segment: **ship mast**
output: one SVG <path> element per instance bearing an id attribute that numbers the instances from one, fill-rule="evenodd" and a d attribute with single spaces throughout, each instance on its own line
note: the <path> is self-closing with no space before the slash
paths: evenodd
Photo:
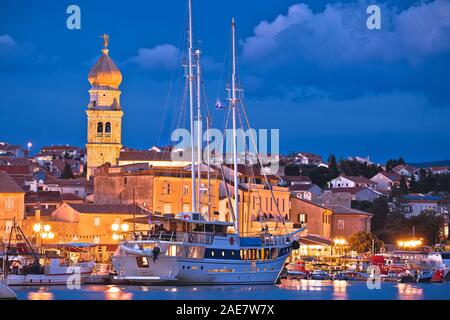
<path id="1" fill-rule="evenodd" d="M 239 213 L 239 203 L 238 174 L 237 151 L 237 144 L 236 121 L 236 110 L 237 106 L 236 95 L 236 52 L 235 29 L 235 21 L 232 17 L 232 70 L 231 93 L 232 122 L 233 130 L 233 152 L 234 174 L 234 193 L 235 197 L 234 201 L 235 206 L 234 210 L 236 222 L 236 233 L 238 239 L 240 232 Z"/>
<path id="2" fill-rule="evenodd" d="M 196 212 L 200 212 L 201 200 L 200 194 L 201 180 L 202 151 L 202 125 L 201 102 L 201 77 L 200 54 L 201 54 L 200 50 L 196 50 L 195 54 L 196 56 L 196 63 L 197 97 L 197 167 L 198 180 L 197 189 L 197 201 L 198 203 Z"/>
<path id="3" fill-rule="evenodd" d="M 196 184 L 195 161 L 195 156 L 194 151 L 195 147 L 194 126 L 194 121 L 195 113 L 194 115 L 193 86 L 194 77 L 193 74 L 193 48 L 192 15 L 192 0 L 188 0 L 188 21 L 188 70 L 189 92 L 190 119 L 190 133 L 191 155 L 191 208 L 193 212 L 198 212 L 196 197 Z"/>

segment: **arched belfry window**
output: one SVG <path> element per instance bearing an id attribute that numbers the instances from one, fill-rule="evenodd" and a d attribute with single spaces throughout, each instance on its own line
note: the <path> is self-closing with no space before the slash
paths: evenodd
<path id="1" fill-rule="evenodd" d="M 106 122 L 105 127 L 105 132 L 106 136 L 110 136 L 111 134 L 111 124 L 110 122 Z"/>
<path id="2" fill-rule="evenodd" d="M 103 124 L 102 122 L 98 122 L 97 127 L 97 136 L 102 136 L 103 134 Z"/>

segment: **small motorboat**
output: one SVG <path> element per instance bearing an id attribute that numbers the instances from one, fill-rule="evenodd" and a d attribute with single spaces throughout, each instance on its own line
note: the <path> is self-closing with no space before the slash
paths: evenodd
<path id="1" fill-rule="evenodd" d="M 416 283 L 417 281 L 416 277 L 410 272 L 408 271 L 400 274 L 399 274 L 398 278 L 398 282 L 403 283 Z"/>
<path id="2" fill-rule="evenodd" d="M 343 271 L 338 273 L 337 273 L 334 280 L 356 281 L 364 281 L 368 279 L 369 275 L 365 273 L 353 271 Z"/>
<path id="3" fill-rule="evenodd" d="M 76 283 L 83 284 L 86 278 L 92 273 L 95 266 L 95 262 L 69 263 L 65 262 L 63 258 L 48 258 L 46 262 L 42 263 L 42 260 L 32 264 L 24 265 L 18 268 L 12 268 L 11 272 L 7 275 L 7 282 L 9 286 L 38 285 L 66 285 L 72 283 Z"/>
<path id="4" fill-rule="evenodd" d="M 433 277 L 433 273 L 431 271 L 427 270 L 423 270 L 417 277 L 417 283 L 430 283 Z"/>
<path id="5" fill-rule="evenodd" d="M 172 281 L 177 280 L 177 276 L 179 272 L 178 263 L 176 257 L 169 254 L 166 250 L 162 249 L 152 241 L 139 240 L 121 243 L 112 258 L 112 264 L 117 275 L 113 277 L 113 283 L 139 284 L 137 283 L 145 284 Z"/>
<path id="6" fill-rule="evenodd" d="M 323 270 L 315 270 L 310 274 L 309 278 L 312 280 L 332 280 L 333 278 L 329 273 Z"/>

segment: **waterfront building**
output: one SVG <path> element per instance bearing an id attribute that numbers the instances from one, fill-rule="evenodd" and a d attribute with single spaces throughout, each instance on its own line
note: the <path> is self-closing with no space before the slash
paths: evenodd
<path id="1" fill-rule="evenodd" d="M 7 241 L 14 219 L 20 226 L 24 219 L 24 199 L 25 193 L 13 179 L 4 171 L 0 171 L 0 242 L 4 242 Z"/>
<path id="2" fill-rule="evenodd" d="M 373 214 L 363 211 L 351 208 L 350 206 L 334 205 L 326 206 L 331 209 L 333 212 L 331 223 L 331 239 L 344 239 L 348 241 L 352 234 L 362 231 L 370 232 L 371 228 L 371 221 Z"/>
<path id="3" fill-rule="evenodd" d="M 89 73 L 88 79 L 91 85 L 89 92 L 90 98 L 86 112 L 87 116 L 87 178 L 91 177 L 94 169 L 99 166 L 105 163 L 115 164 L 120 154 L 122 148 L 121 135 L 123 111 L 120 102 L 120 93 L 119 86 L 122 81 L 122 74 L 110 57 L 108 48 L 109 40 L 108 36 L 104 34 L 104 45 L 101 56 L 92 68 Z"/>

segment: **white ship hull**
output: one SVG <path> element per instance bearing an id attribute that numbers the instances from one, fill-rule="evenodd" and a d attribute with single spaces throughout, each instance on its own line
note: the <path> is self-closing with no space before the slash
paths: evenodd
<path id="1" fill-rule="evenodd" d="M 275 284 L 277 280 L 285 262 L 288 256 L 288 255 L 272 261 L 241 261 L 211 260 L 181 259 L 178 260 L 180 271 L 178 277 L 179 283 L 193 284 Z"/>

